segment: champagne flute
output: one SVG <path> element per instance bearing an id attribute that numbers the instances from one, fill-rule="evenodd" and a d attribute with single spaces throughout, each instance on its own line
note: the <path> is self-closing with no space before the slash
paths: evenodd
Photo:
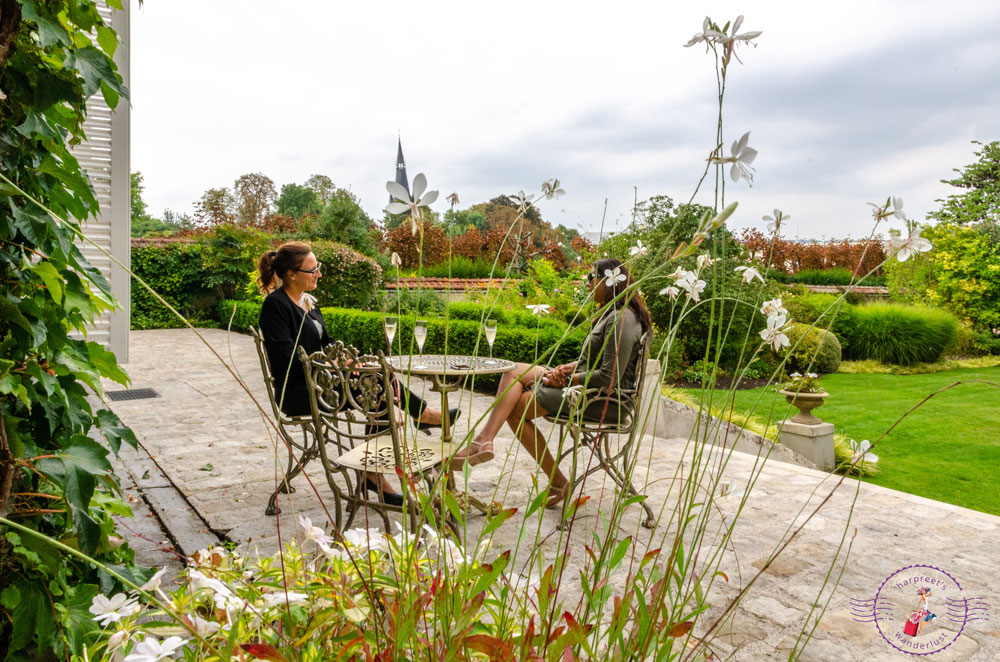
<path id="1" fill-rule="evenodd" d="M 392 343 L 398 327 L 398 320 L 396 316 L 386 316 L 384 319 L 384 324 L 385 332 L 388 342 L 389 352 L 392 353 Z"/>
<path id="2" fill-rule="evenodd" d="M 427 320 L 416 320 L 414 324 L 414 336 L 417 343 L 419 352 L 422 353 L 427 334 Z"/>
<path id="3" fill-rule="evenodd" d="M 492 360 L 493 352 L 493 347 L 497 331 L 497 322 L 493 319 L 487 319 L 484 324 L 484 330 L 485 336 L 489 345 L 490 353 L 490 357 Z"/>

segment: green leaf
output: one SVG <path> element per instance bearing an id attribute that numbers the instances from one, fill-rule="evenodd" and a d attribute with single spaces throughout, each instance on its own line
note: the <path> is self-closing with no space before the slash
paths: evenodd
<path id="1" fill-rule="evenodd" d="M 94 342 L 87 342 L 86 346 L 90 360 L 102 375 L 123 385 L 127 385 L 129 381 L 128 375 L 119 367 L 115 355 L 98 344 Z"/>
<path id="2" fill-rule="evenodd" d="M 42 47 L 48 47 L 57 44 L 68 46 L 72 44 L 72 39 L 65 27 L 56 20 L 48 16 L 39 15 L 35 7 L 32 3 L 23 3 L 21 10 L 23 19 L 35 23 L 38 29 L 39 41 Z"/>
<path id="3" fill-rule="evenodd" d="M 104 100 L 111 109 L 115 109 L 120 101 L 120 94 L 109 86 L 106 81 L 101 81 L 101 90 Z"/>
<path id="4" fill-rule="evenodd" d="M 94 597 L 99 593 L 99 587 L 93 584 L 75 585 L 72 589 L 72 594 L 66 605 L 67 609 L 63 621 L 66 627 L 65 632 L 72 650 L 79 650 L 83 645 L 87 635 L 100 629 L 89 610 Z"/>
<path id="5" fill-rule="evenodd" d="M 60 134 L 51 126 L 43 115 L 29 110 L 26 115 L 26 119 L 19 125 L 15 127 L 15 130 L 26 138 L 32 138 L 36 136 L 40 136 L 44 138 L 56 138 Z"/>
<path id="6" fill-rule="evenodd" d="M 63 280 L 50 261 L 42 261 L 35 266 L 32 270 L 45 284 L 52 299 L 58 304 L 62 304 L 63 294 Z"/>
<path id="7" fill-rule="evenodd" d="M 117 36 L 114 30 L 108 27 L 102 26 L 97 26 L 97 40 L 100 47 L 109 57 L 113 57 L 118 44 Z"/>
<path id="8" fill-rule="evenodd" d="M 76 70 L 84 80 L 84 95 L 89 98 L 100 89 L 101 82 L 104 81 L 115 90 L 121 93 L 121 85 L 112 67 L 112 60 L 103 52 L 94 46 L 86 46 L 72 52 L 65 60 L 65 66 Z"/>
<path id="9" fill-rule="evenodd" d="M 111 470 L 111 466 L 107 458 L 108 451 L 99 443 L 82 435 L 75 435 L 72 444 L 58 454 L 63 462 L 76 467 L 90 474 L 101 474 Z"/>
<path id="10" fill-rule="evenodd" d="M 123 424 L 115 413 L 106 409 L 101 409 L 96 414 L 97 423 L 102 433 L 108 441 L 116 455 L 117 455 L 123 441 L 127 443 L 134 448 L 137 448 L 137 440 L 132 430 Z"/>
<path id="11" fill-rule="evenodd" d="M 52 632 L 54 625 L 51 612 L 47 609 L 45 596 L 36 585 L 28 582 L 19 582 L 17 586 L 20 594 L 19 608 L 8 613 L 11 619 L 11 637 L 9 641 L 9 651 L 14 652 L 24 649 L 36 636 L 42 642 L 42 636 Z"/>
<path id="12" fill-rule="evenodd" d="M 485 537 L 500 527 L 503 523 L 517 512 L 517 508 L 503 509 L 496 515 L 492 517 L 482 532 L 481 536 Z"/>

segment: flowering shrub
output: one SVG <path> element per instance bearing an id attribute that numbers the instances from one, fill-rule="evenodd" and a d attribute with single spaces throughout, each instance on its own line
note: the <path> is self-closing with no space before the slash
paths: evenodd
<path id="1" fill-rule="evenodd" d="M 796 393 L 826 393 L 825 389 L 820 384 L 820 378 L 818 374 L 813 372 L 807 372 L 805 375 L 795 372 L 788 376 L 791 378 L 780 387 L 783 390 Z"/>

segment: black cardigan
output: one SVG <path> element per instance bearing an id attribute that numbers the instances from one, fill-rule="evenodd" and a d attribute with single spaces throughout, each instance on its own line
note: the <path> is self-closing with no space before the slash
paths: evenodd
<path id="1" fill-rule="evenodd" d="M 309 415 L 310 408 L 303 368 L 297 356 L 297 346 L 302 346 L 309 355 L 334 342 L 329 335 L 322 315 L 317 307 L 307 313 L 294 302 L 280 287 L 265 298 L 258 322 L 275 382 L 275 399 L 282 404 L 281 409 L 287 415 Z M 313 322 L 319 322 L 319 330 Z"/>

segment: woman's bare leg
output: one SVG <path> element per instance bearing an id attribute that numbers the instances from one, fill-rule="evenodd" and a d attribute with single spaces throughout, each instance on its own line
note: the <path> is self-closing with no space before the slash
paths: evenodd
<path id="1" fill-rule="evenodd" d="M 471 467 L 494 458 L 493 441 L 501 428 L 507 420 L 522 394 L 531 387 L 534 382 L 542 377 L 545 371 L 542 367 L 518 362 L 513 370 L 503 373 L 498 387 L 497 398 L 484 426 L 480 430 L 468 449 L 463 449 L 456 453 L 451 463 L 452 470 L 460 470 L 467 461 Z"/>
<path id="2" fill-rule="evenodd" d="M 556 463 L 555 459 L 549 450 L 544 437 L 537 428 L 532 419 L 543 417 L 549 413 L 534 401 L 533 393 L 524 393 L 518 400 L 507 421 L 522 445 L 536 461 L 550 481 L 550 497 L 546 505 L 551 508 L 565 498 L 569 482 Z"/>
<path id="3" fill-rule="evenodd" d="M 497 400 L 487 419 L 485 424 L 475 437 L 475 443 L 492 442 L 517 405 L 522 396 L 535 382 L 541 378 L 545 371 L 541 366 L 532 366 L 528 364 L 518 363 L 514 370 L 503 373 L 497 393 Z"/>

